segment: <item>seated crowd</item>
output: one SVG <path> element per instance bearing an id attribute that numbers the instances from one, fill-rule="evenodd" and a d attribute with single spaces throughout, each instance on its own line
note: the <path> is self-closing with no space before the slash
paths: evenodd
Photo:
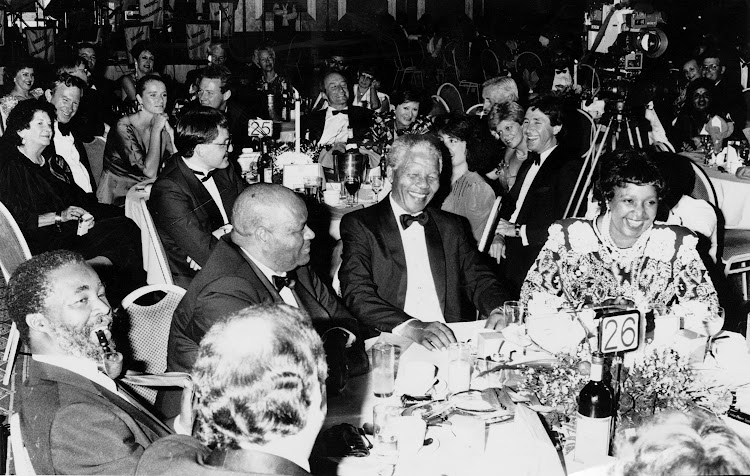
<path id="1" fill-rule="evenodd" d="M 510 75 L 491 79 L 482 85 L 482 115 L 428 113 L 432 103 L 420 90 L 400 89 L 385 95 L 373 67 L 362 65 L 353 79 L 336 59 L 322 73 L 319 98 L 301 120 L 302 135 L 322 149 L 322 168 L 334 168 L 334 151 L 356 141 L 373 169 L 382 164 L 389 193 L 375 205 L 349 212 L 341 219 L 340 294 L 310 263 L 316 245 L 311 224 L 315 208 L 289 188 L 273 183 L 246 183 L 241 166 L 254 142 L 248 134 L 248 119 L 269 117 L 266 94 L 281 94 L 292 83 L 277 67 L 274 48 L 258 47 L 254 65 L 231 60 L 225 45 L 211 42 L 207 64 L 188 75 L 184 89 L 156 70 L 153 48 L 146 42 L 134 46 L 135 71 L 110 85 L 95 73 L 96 48 L 81 44 L 75 61 L 61 65 L 50 87 L 35 91 L 33 62 L 6 69 L 14 88 L 0 100 L 0 201 L 9 209 L 35 256 L 18 267 L 8 283 L 8 311 L 31 355 L 28 377 L 19 390 L 19 414 L 24 443 L 37 474 L 310 474 L 309 457 L 326 415 L 328 401 L 345 391 L 349 379 L 370 370 L 364 340 L 391 332 L 437 352 L 458 341 L 448 323 L 486 319 L 486 328 L 505 329 L 504 302 L 548 294 L 575 307 L 618 296 L 632 304 L 700 303 L 731 308 L 717 257 L 718 223 L 711 207 L 690 196 L 685 161 L 676 153 L 618 149 L 603 156 L 593 174 L 593 197 L 588 216 L 571 202 L 585 164 L 576 141 L 575 111 L 557 94 L 529 97 Z M 149 178 L 152 183 L 148 205 L 175 283 L 186 291 L 171 320 L 167 349 L 167 371 L 189 373 L 193 383 L 160 391 L 153 408 L 147 408 L 112 376 L 98 371 L 103 341 L 113 350 L 120 339 L 115 310 L 127 293 L 146 284 L 140 231 L 123 210 L 128 189 Z M 686 61 L 687 85 L 669 138 L 679 151 L 698 149 L 703 125 L 717 114 L 740 134 L 745 125 L 744 109 L 736 108 L 736 89 L 726 83 L 720 53 L 708 50 L 701 59 Z M 656 474 L 678 474 L 651 455 L 645 430 L 628 448 L 624 474 L 639 474 L 641 466 Z M 713 456 L 713 467 L 728 471 L 750 471 L 750 449 L 715 424 L 710 429 L 738 447 Z M 90 157 L 86 144 L 106 133 L 101 158 Z M 697 422 L 683 421 L 685 440 L 704 430 Z M 485 251 L 476 246 L 488 226 L 493 228 Z M 686 461 L 675 467 L 691 469 L 704 463 Z M 488 222 L 499 196 L 496 225 Z M 694 77 L 701 63 L 704 77 Z"/>

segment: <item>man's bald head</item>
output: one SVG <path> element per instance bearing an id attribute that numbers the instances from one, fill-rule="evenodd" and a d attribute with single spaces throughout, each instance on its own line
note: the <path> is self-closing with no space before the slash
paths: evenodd
<path id="1" fill-rule="evenodd" d="M 270 228 L 278 218 L 281 210 L 286 209 L 293 211 L 300 211 L 305 209 L 304 202 L 291 190 L 280 185 L 264 183 L 257 183 L 246 188 L 239 196 L 235 202 L 232 212 L 232 218 L 233 232 L 245 236 L 250 236 L 259 226 Z"/>

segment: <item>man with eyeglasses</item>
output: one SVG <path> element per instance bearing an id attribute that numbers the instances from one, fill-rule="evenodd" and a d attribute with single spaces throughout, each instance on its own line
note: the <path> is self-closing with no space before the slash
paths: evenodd
<path id="1" fill-rule="evenodd" d="M 746 114 L 744 101 L 739 83 L 732 83 L 729 78 L 725 76 L 726 68 L 722 63 L 722 53 L 717 50 L 706 50 L 702 57 L 702 75 L 714 83 L 713 98 L 713 104 L 716 110 L 722 114 L 729 114 L 730 118 L 734 123 L 735 130 L 734 135 L 741 137 L 741 131 L 745 126 Z"/>
<path id="2" fill-rule="evenodd" d="M 207 106 L 197 106 L 184 113 L 179 119 L 175 128 L 175 143 L 178 152 L 170 160 L 152 187 L 149 205 L 160 238 L 166 252 L 175 284 L 186 289 L 192 279 L 206 262 L 218 239 L 230 230 L 231 210 L 236 199 L 245 186 L 227 157 L 232 150 L 227 119 L 220 111 Z"/>

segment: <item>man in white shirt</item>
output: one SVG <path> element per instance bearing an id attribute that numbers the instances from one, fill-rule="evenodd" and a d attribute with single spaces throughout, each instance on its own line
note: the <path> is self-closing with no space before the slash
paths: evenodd
<path id="1" fill-rule="evenodd" d="M 9 314 L 32 353 L 28 376 L 19 390 L 19 414 L 24 443 L 37 474 L 132 474 L 143 451 L 158 438 L 168 435 L 174 431 L 155 417 L 103 372 L 102 349 L 96 335 L 101 330 L 110 349 L 115 350 L 111 337 L 112 312 L 99 277 L 78 253 L 62 250 L 36 255 L 18 267 L 8 283 L 8 306 Z M 187 429 L 186 434 L 192 429 L 191 391 L 187 391 L 182 400 L 180 420 L 173 423 L 175 429 Z"/>
<path id="2" fill-rule="evenodd" d="M 510 294 L 499 282 L 477 249 L 464 218 L 435 208 L 426 208 L 438 189 L 442 157 L 439 141 L 432 135 L 404 135 L 395 140 L 388 156 L 387 178 L 393 184 L 390 197 L 371 207 L 346 214 L 341 221 L 341 234 L 343 242 L 343 259 L 339 274 L 345 303 L 372 337 L 384 332 L 400 334 L 430 349 L 441 350 L 457 340 L 446 323 L 477 319 L 477 309 L 482 316 L 502 315 L 501 308 Z"/>
<path id="3" fill-rule="evenodd" d="M 230 229 L 231 211 L 235 201 L 245 186 L 234 166 L 228 159 L 232 149 L 229 135 L 227 118 L 219 111 L 207 106 L 195 106 L 181 115 L 175 127 L 175 143 L 178 153 L 171 158 L 153 185 L 148 204 L 163 246 L 166 252 L 175 284 L 186 288 L 199 269 L 204 266 L 219 238 Z"/>
<path id="4" fill-rule="evenodd" d="M 546 240 L 549 225 L 562 218 L 576 183 L 582 164 L 581 159 L 567 152 L 557 140 L 564 124 L 563 105 L 559 98 L 552 96 L 538 98 L 527 110 L 523 126 L 527 139 L 528 157 L 522 164 L 508 197 L 503 200 L 495 239 L 490 252 L 495 259 L 505 258 L 504 273 L 515 293 L 519 293 L 522 282 Z"/>
<path id="5" fill-rule="evenodd" d="M 70 184 L 75 184 L 87 194 L 92 194 L 96 192 L 96 185 L 85 149 L 80 139 L 74 136 L 69 123 L 77 113 L 83 92 L 87 87 L 85 82 L 79 78 L 66 73 L 60 73 L 56 79 L 52 88 L 45 91 L 45 98 L 56 108 L 56 120 L 54 124 L 54 139 L 45 152 L 49 153 L 51 170 L 59 178 Z"/>
<path id="6" fill-rule="evenodd" d="M 323 343 L 311 324 L 310 318 L 297 309 L 285 304 L 276 303 L 247 307 L 216 323 L 201 341 L 199 355 L 192 372 L 198 397 L 197 409 L 198 429 L 195 438 L 179 435 L 168 437 L 152 445 L 142 457 L 136 474 L 191 474 L 214 475 L 223 470 L 239 474 L 302 476 L 310 475 L 309 456 L 326 414 L 325 386 L 327 366 Z"/>

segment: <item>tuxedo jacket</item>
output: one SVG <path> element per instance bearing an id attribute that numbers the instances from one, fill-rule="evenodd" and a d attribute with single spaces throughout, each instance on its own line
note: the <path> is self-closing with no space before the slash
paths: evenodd
<path id="1" fill-rule="evenodd" d="M 210 450 L 195 438 L 184 435 L 173 435 L 160 440 L 149 447 L 143 455 L 139 463 L 136 474 L 145 476 L 158 475 L 170 475 L 179 476 L 196 474 L 211 476 L 244 474 L 261 476 L 266 475 L 309 476 L 310 473 L 289 460 L 272 454 L 248 449 L 228 450 Z"/>
<path id="2" fill-rule="evenodd" d="M 156 440 L 172 433 L 169 428 L 145 410 L 132 405 L 119 396 L 84 377 L 65 369 L 30 359 L 29 376 L 21 387 L 19 413 L 22 436 L 36 474 L 133 474 L 139 459 L 145 449 Z"/>
<path id="3" fill-rule="evenodd" d="M 206 264 L 212 250 L 218 241 L 211 232 L 225 224 L 217 203 L 213 199 L 201 181 L 185 163 L 178 153 L 171 157 L 153 185 L 148 203 L 154 222 L 167 255 L 171 271 L 176 285 L 186 287 L 196 274 L 190 267 L 187 261 L 188 256 L 202 267 Z M 245 186 L 231 162 L 227 168 L 214 170 L 213 178 L 221 197 L 227 217 L 230 221 L 232 208 L 237 197 L 244 190 Z"/>
<path id="4" fill-rule="evenodd" d="M 353 129 L 354 139 L 358 142 L 362 142 L 366 134 L 372 125 L 372 113 L 369 109 L 357 106 L 348 106 L 349 127 Z M 316 143 L 320 140 L 325 127 L 325 120 L 327 112 L 327 108 L 322 110 L 316 111 L 302 117 L 301 129 L 303 134 L 309 131 L 309 138 Z"/>
<path id="5" fill-rule="evenodd" d="M 582 160 L 562 147 L 559 143 L 543 163 L 535 177 L 521 206 L 516 223 L 526 226 L 526 233 L 529 245 L 523 246 L 521 238 L 506 237 L 506 250 L 505 275 L 516 291 L 520 291 L 520 286 L 547 238 L 549 225 L 562 218 L 582 167 Z M 526 175 L 532 164 L 529 159 L 522 163 L 515 183 L 510 191 L 507 199 L 503 200 L 500 212 L 500 217 L 509 220 L 515 210 L 518 197 Z"/>
<path id="6" fill-rule="evenodd" d="M 374 206 L 346 214 L 342 219 L 340 228 L 343 242 L 343 259 L 339 274 L 346 305 L 367 329 L 371 337 L 381 332 L 391 332 L 393 328 L 412 318 L 403 311 L 406 296 L 407 274 L 405 253 L 398 226 L 389 198 Z M 431 272 L 445 321 L 475 320 L 477 308 L 485 317 L 508 299 L 509 293 L 499 282 L 483 257 L 479 252 L 468 228 L 460 216 L 431 208 L 424 211 L 430 217 L 425 227 L 425 236 Z"/>
<path id="7" fill-rule="evenodd" d="M 712 108 L 724 115 L 729 113 L 734 124 L 734 130 L 733 137 L 745 138 L 741 132 L 745 126 L 746 116 L 746 109 L 741 87 L 738 80 L 732 81 L 732 78 L 724 76 L 720 82 L 714 86 Z"/>
<path id="8" fill-rule="evenodd" d="M 87 153 L 82 141 L 75 133 L 72 132 L 74 140 L 74 145 L 80 156 L 80 161 L 87 171 L 89 176 L 91 186 L 93 191 L 92 193 L 95 194 L 97 190 L 97 185 L 93 174 L 91 168 Z M 57 177 L 62 179 L 67 183 L 75 185 L 75 183 L 70 168 L 64 160 L 61 163 L 58 159 L 56 166 L 63 172 L 64 177 Z M 43 153 L 43 157 L 48 157 L 54 161 L 57 154 L 54 141 L 50 141 L 50 143 L 45 149 Z"/>

